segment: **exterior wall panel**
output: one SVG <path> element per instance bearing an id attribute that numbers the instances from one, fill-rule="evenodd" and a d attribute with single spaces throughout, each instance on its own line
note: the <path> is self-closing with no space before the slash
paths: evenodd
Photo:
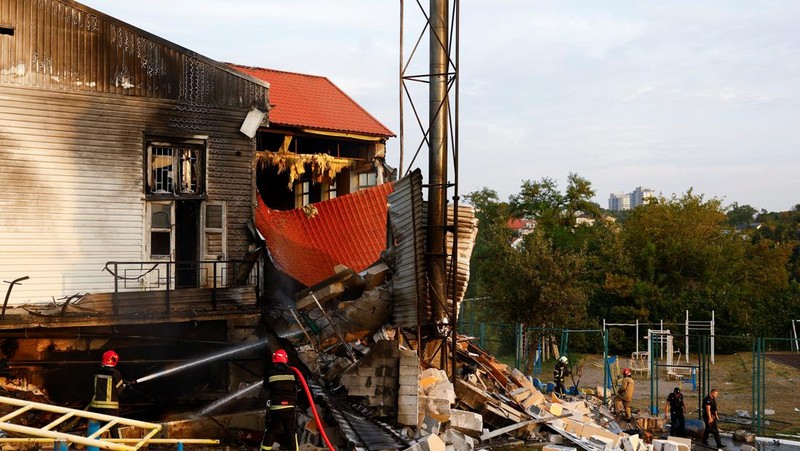
<path id="1" fill-rule="evenodd" d="M 253 216 L 253 141 L 238 131 L 247 111 L 254 106 L 264 109 L 268 103 L 267 84 L 234 71 L 228 67 L 69 0 L 0 0 L 0 26 L 13 29 L 13 34 L 0 34 L 0 281 L 31 276 L 12 291 L 10 304 L 56 299 L 78 293 L 113 291 L 113 277 L 102 269 L 107 261 L 147 261 L 146 247 L 145 143 L 148 135 L 174 139 L 203 138 L 206 143 L 205 201 L 226 203 L 227 259 L 242 258 L 249 243 L 246 224 Z"/>

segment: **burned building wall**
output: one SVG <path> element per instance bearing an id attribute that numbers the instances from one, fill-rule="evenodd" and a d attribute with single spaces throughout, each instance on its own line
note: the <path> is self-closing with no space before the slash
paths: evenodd
<path id="1" fill-rule="evenodd" d="M 0 262 L 0 276 L 8 280 L 30 275 L 30 280 L 14 288 L 10 303 L 47 300 L 84 292 L 114 291 L 114 278 L 102 269 L 107 261 L 139 261 L 179 259 L 183 253 L 196 260 L 241 258 L 250 244 L 246 224 L 253 216 L 253 141 L 238 131 L 249 109 L 268 104 L 266 84 L 82 5 L 54 0 L 0 0 L 0 125 L 0 203 L 5 211 L 0 220 L 0 246 L 5 256 Z M 155 171 L 164 175 L 165 185 L 177 187 L 170 195 L 151 183 Z M 174 164 L 166 166 L 161 155 L 153 155 L 152 149 L 160 146 L 175 154 Z M 149 280 L 124 281 L 123 290 L 148 288 Z"/>

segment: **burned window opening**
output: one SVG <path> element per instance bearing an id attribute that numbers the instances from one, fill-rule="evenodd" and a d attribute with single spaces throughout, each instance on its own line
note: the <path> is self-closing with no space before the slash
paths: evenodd
<path id="1" fill-rule="evenodd" d="M 195 197 L 204 195 L 205 148 L 202 144 L 188 143 L 173 144 L 169 142 L 152 141 L 147 144 L 147 160 L 146 187 L 148 195 L 168 197 Z"/>
<path id="2" fill-rule="evenodd" d="M 15 30 L 13 27 L 4 26 L 0 26 L 0 35 L 3 35 L 14 36 Z"/>

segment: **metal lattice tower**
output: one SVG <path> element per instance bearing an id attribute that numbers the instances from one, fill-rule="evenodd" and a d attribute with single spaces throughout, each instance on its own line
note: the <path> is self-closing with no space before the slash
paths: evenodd
<path id="1" fill-rule="evenodd" d="M 406 17 L 405 0 L 400 0 L 400 173 L 404 174 L 404 156 L 407 142 L 418 139 L 409 168 L 413 167 L 421 151 L 426 148 L 429 153 L 427 195 L 428 204 L 427 217 L 426 255 L 430 317 L 423 318 L 428 309 L 421 306 L 418 331 L 421 355 L 432 361 L 438 360 L 438 367 L 445 369 L 450 360 L 453 375 L 456 371 L 456 332 L 457 316 L 455 295 L 448 313 L 448 292 L 454 292 L 457 263 L 457 227 L 452 227 L 453 247 L 447 250 L 448 214 L 448 198 L 453 200 L 453 224 L 458 224 L 458 104 L 459 0 L 430 0 L 427 8 L 418 0 L 412 10 L 420 14 L 414 24 L 422 23 L 421 29 L 407 58 L 404 52 Z M 414 117 L 419 135 L 407 133 L 405 127 L 406 104 L 411 108 L 409 115 Z M 419 51 L 424 44 L 426 34 L 429 53 L 426 61 Z M 428 103 L 427 117 L 421 117 L 423 101 Z M 448 256 L 451 266 L 449 281 L 447 274 Z M 427 85 L 427 91 L 415 88 Z M 453 348 L 447 349 L 448 337 Z M 425 344 L 433 344 L 431 351 Z"/>

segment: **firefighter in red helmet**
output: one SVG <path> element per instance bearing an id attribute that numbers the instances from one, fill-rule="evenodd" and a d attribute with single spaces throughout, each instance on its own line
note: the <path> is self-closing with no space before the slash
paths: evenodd
<path id="1" fill-rule="evenodd" d="M 298 445 L 295 429 L 295 417 L 298 386 L 295 374 L 288 365 L 288 356 L 285 350 L 279 349 L 272 354 L 272 365 L 266 369 L 263 386 L 266 394 L 267 404 L 265 416 L 266 426 L 260 450 L 265 451 L 271 451 L 275 442 L 279 443 L 282 450 L 291 449 L 297 449 Z"/>
<path id="2" fill-rule="evenodd" d="M 121 373 L 116 367 L 119 360 L 119 356 L 114 350 L 109 350 L 103 353 L 101 361 L 101 367 L 95 372 L 93 397 L 88 407 L 90 411 L 116 416 L 119 416 L 119 395 L 124 385 Z M 111 428 L 113 438 L 120 438 L 117 426 Z"/>

